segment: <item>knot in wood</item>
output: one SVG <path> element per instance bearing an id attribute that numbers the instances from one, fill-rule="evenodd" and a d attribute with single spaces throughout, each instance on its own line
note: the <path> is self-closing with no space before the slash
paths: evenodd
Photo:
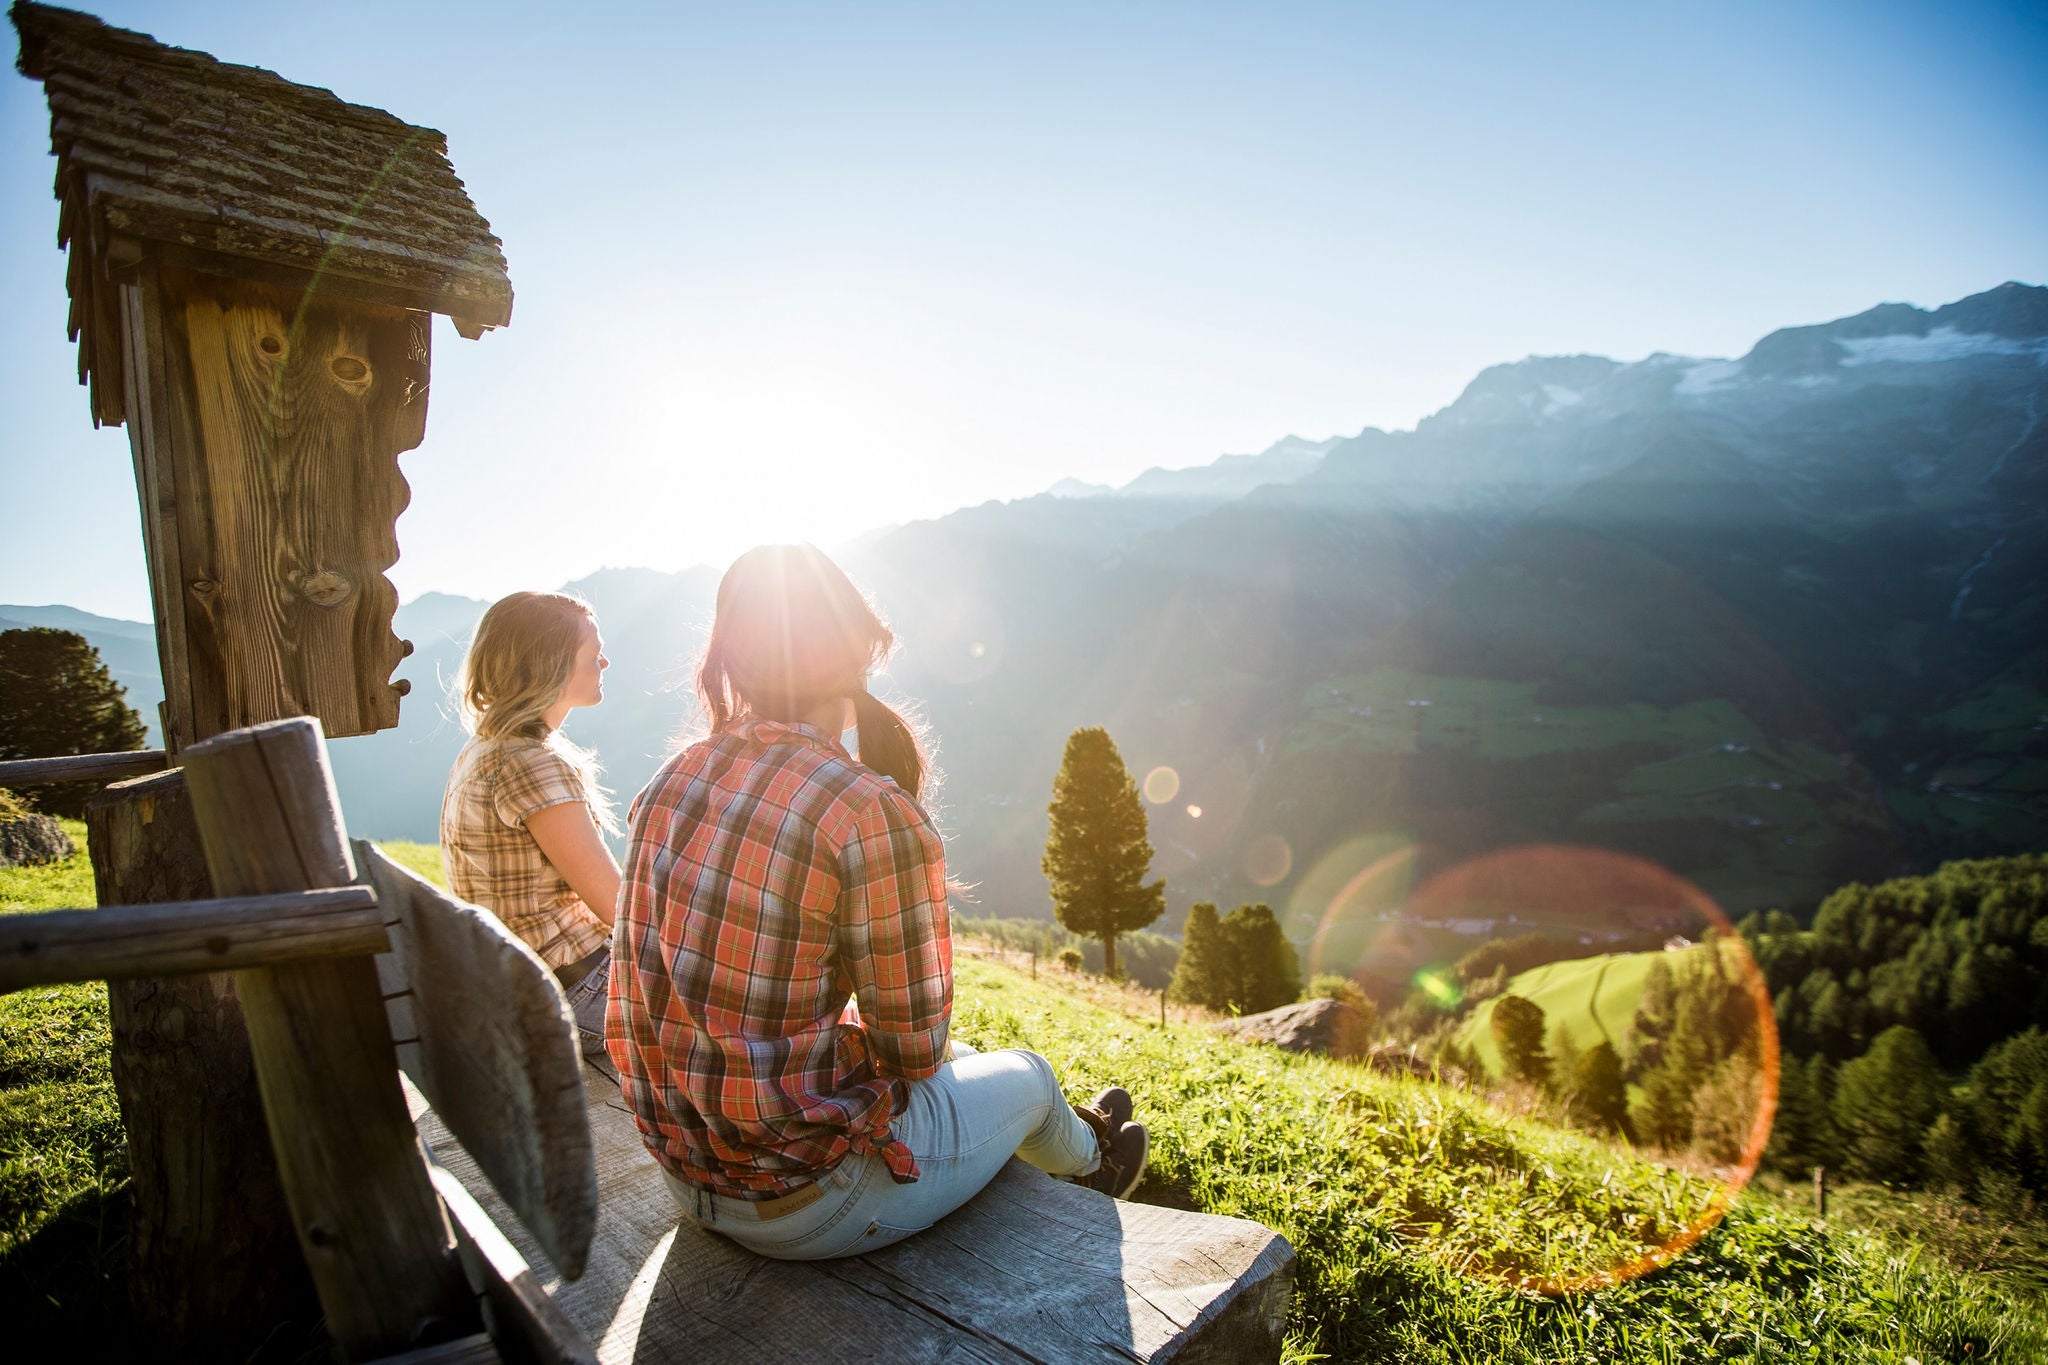
<path id="1" fill-rule="evenodd" d="M 358 357 L 347 355 L 337 355 L 329 362 L 329 371 L 337 385 L 352 395 L 359 397 L 367 391 L 371 384 L 372 372 L 367 362 Z"/>
<path id="2" fill-rule="evenodd" d="M 282 338 L 272 334 L 264 334 L 257 342 L 258 349 L 264 354 L 271 357 L 279 357 L 283 355 L 285 350 L 285 344 Z"/>
<path id="3" fill-rule="evenodd" d="M 338 606 L 354 595 L 354 585 L 346 577 L 334 571 L 322 569 L 306 576 L 297 584 L 300 594 L 315 605 L 326 607 Z"/>
<path id="4" fill-rule="evenodd" d="M 334 1229 L 323 1223 L 313 1223 L 306 1229 L 306 1240 L 315 1247 L 325 1248 L 337 1244 L 339 1240 Z"/>

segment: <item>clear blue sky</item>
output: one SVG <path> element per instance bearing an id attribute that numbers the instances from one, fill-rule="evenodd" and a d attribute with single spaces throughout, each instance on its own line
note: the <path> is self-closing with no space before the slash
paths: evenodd
<path id="1" fill-rule="evenodd" d="M 1040 490 L 1065 475 L 1106 482 L 1303 436 L 1412 425 L 1488 364 L 1536 353 L 1738 355 L 1765 331 L 1897 300 L 1932 306 L 2005 281 L 2048 281 L 2048 13 L 2041 6 L 1783 3 L 1706 6 L 1247 4 L 463 6 L 375 1 L 319 6 L 117 2 L 101 16 L 444 129 L 459 173 L 504 242 L 518 299 L 512 328 L 466 343 L 440 325 L 427 443 L 403 461 L 415 498 L 400 524 L 400 592 L 552 586 L 603 565 L 718 563 L 760 538 L 842 539 L 867 527 Z M 0 74 L 0 601 L 57 602 L 146 619 L 147 593 L 125 433 L 93 431 L 68 344 L 44 102 L 35 82 Z"/>

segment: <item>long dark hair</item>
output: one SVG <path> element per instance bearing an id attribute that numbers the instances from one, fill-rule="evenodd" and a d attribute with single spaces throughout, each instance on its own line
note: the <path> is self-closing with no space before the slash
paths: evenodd
<path id="1" fill-rule="evenodd" d="M 926 779 L 927 755 L 915 727 L 898 712 L 869 694 L 866 676 L 883 663 L 894 644 L 893 633 L 844 571 L 811 545 L 769 545 L 750 550 L 734 561 L 719 585 L 713 628 L 698 676 L 698 690 L 714 732 L 739 714 L 793 723 L 832 699 L 849 698 L 854 704 L 860 761 L 917 798 Z"/>

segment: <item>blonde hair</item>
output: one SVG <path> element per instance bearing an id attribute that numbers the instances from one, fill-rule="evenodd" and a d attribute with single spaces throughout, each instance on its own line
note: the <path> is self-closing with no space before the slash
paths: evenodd
<path id="1" fill-rule="evenodd" d="M 620 832 L 609 796 L 599 784 L 599 765 L 594 755 L 548 725 L 545 713 L 559 701 L 575 667 L 584 622 L 596 623 L 591 605 L 570 593 L 521 591 L 510 594 L 490 606 L 480 620 L 454 683 L 465 729 L 483 741 L 523 738 L 539 741 L 568 761 L 578 774 L 595 821 L 603 830 Z"/>
<path id="2" fill-rule="evenodd" d="M 894 634 L 845 573 L 822 552 L 809 545 L 770 545 L 749 550 L 734 562 L 720 583 L 712 632 L 698 676 L 698 691 L 714 731 L 739 714 L 786 722 L 796 721 L 824 702 L 843 697 L 854 703 L 860 761 L 918 798 L 928 773 L 928 756 L 916 728 L 901 714 L 873 697 L 866 688 L 866 676 L 886 659 L 894 643 Z"/>

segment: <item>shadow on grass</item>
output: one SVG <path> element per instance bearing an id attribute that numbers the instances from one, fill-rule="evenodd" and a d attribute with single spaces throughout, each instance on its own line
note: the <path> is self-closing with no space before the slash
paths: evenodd
<path id="1" fill-rule="evenodd" d="M 332 1343 L 319 1322 L 291 1321 L 248 1328 L 239 1343 L 213 1343 L 183 1352 L 138 1324 L 129 1305 L 127 1265 L 128 1185 L 124 1182 L 76 1194 L 28 1238 L 0 1257 L 0 1335 L 7 1360 L 61 1360 L 70 1365 L 157 1360 L 237 1361 L 249 1365 L 324 1365 L 334 1359 Z"/>

